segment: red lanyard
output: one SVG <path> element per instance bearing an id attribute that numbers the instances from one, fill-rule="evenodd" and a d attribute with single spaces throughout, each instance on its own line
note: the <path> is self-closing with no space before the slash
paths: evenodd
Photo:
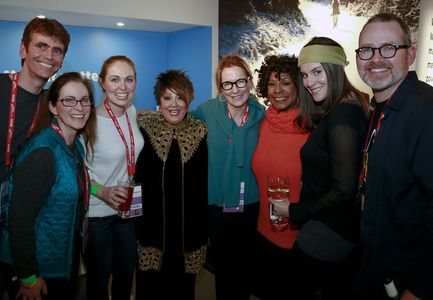
<path id="1" fill-rule="evenodd" d="M 382 121 L 385 115 L 384 114 L 383 109 L 379 116 L 378 121 L 375 128 L 372 130 L 373 119 L 376 108 L 374 108 L 370 125 L 364 147 L 363 156 L 362 170 L 360 176 L 360 184 L 362 184 L 366 181 L 368 172 L 368 154 L 371 148 L 375 141 L 375 139 L 378 135 L 381 124 Z M 391 98 L 389 99 L 388 99 L 385 105 L 386 105 L 390 102 Z"/>
<path id="2" fill-rule="evenodd" d="M 124 110 L 128 126 L 130 138 L 131 148 L 130 152 L 129 149 L 128 144 L 121 128 L 110 106 L 109 101 L 108 99 L 105 99 L 104 103 L 105 107 L 115 126 L 125 146 L 126 150 L 126 156 L 128 167 L 128 176 L 133 176 L 135 173 L 135 145 L 133 133 L 132 129 L 126 109 Z"/>
<path id="3" fill-rule="evenodd" d="M 244 125 L 247 120 L 249 113 L 249 108 L 250 108 L 248 104 L 248 102 L 245 110 L 244 115 L 241 122 L 240 127 L 244 126 Z M 233 118 L 227 106 L 228 116 L 228 117 L 231 121 Z"/>
<path id="4" fill-rule="evenodd" d="M 80 186 L 83 191 L 85 203 L 85 208 L 87 209 L 89 201 L 90 196 L 89 189 L 89 179 L 87 169 L 85 166 L 85 165 L 83 162 L 84 176 L 85 176 L 84 181 L 84 185 L 81 176 L 80 177 L 77 171 L 77 175 L 78 181 L 80 185 Z M 62 132 L 60 127 L 56 124 L 52 123 L 50 125 L 53 130 L 55 130 L 64 140 L 64 136 Z"/>
<path id="5" fill-rule="evenodd" d="M 6 142 L 5 166 L 5 167 L 9 167 L 11 164 L 11 156 L 13 135 L 15 128 L 15 119 L 16 113 L 17 99 L 18 85 L 19 73 L 15 73 L 12 78 L 12 83 L 10 95 L 9 117 L 8 120 L 8 128 Z M 39 96 L 38 102 L 34 116 L 28 132 L 25 138 L 28 138 L 33 129 L 35 125 L 37 116 L 39 111 L 41 100 L 41 96 Z"/>

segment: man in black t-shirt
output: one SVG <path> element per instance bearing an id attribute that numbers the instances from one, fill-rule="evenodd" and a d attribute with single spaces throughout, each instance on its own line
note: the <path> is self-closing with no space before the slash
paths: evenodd
<path id="1" fill-rule="evenodd" d="M 416 50 L 411 40 L 411 32 L 402 19 L 390 13 L 381 13 L 368 20 L 361 31 L 359 38 L 359 47 L 356 51 L 358 73 L 365 83 L 371 87 L 374 96 L 372 102 L 374 108 L 372 121 L 366 145 L 364 162 L 361 236 L 363 244 L 363 254 L 356 287 L 357 299 L 399 299 L 404 300 L 433 299 L 433 158 L 433 87 L 419 80 L 415 71 L 408 71 L 416 56 Z"/>
<path id="2" fill-rule="evenodd" d="M 22 67 L 18 74 L 0 74 L 0 180 L 1 184 L 0 195 L 3 200 L 6 194 L 10 167 L 19 148 L 25 141 L 31 129 L 38 110 L 38 105 L 42 99 L 43 88 L 49 78 L 55 74 L 61 67 L 69 45 L 70 37 L 64 26 L 55 20 L 46 18 L 34 18 L 25 26 L 19 50 Z M 3 299 L 4 291 L 8 289 L 9 299 L 14 299 L 19 286 L 16 278 L 8 265 L 0 262 L 0 299 Z M 1 208 L 3 215 L 5 206 Z"/>

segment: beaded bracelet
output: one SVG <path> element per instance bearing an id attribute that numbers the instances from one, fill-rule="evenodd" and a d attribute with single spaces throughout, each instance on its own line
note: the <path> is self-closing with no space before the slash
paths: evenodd
<path id="1" fill-rule="evenodd" d="M 93 185 L 92 184 L 90 192 L 91 194 L 92 195 L 96 197 L 97 195 L 97 193 L 101 186 L 101 185 L 97 183 Z"/>

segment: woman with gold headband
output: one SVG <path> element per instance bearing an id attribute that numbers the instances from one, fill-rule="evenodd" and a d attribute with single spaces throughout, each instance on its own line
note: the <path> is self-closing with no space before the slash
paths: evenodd
<path id="1" fill-rule="evenodd" d="M 349 299 L 351 281 L 356 270 L 357 258 L 357 249 L 360 207 L 357 198 L 358 179 L 362 160 L 362 152 L 370 111 L 367 95 L 358 90 L 348 81 L 344 68 L 348 63 L 343 48 L 334 40 L 324 37 L 315 37 L 301 49 L 298 61 L 302 83 L 299 88 L 300 112 L 296 121 L 305 128 L 312 130 L 310 137 L 301 150 L 302 176 L 302 188 L 299 203 L 273 202 L 276 212 L 296 223 L 303 224 L 293 248 L 294 262 L 292 271 L 294 284 L 291 290 L 293 299 L 315 299 L 315 294 L 320 291 L 323 300 Z"/>

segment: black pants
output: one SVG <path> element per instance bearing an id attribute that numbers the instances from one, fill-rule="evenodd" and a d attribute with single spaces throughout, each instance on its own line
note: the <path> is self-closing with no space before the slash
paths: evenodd
<path id="1" fill-rule="evenodd" d="M 51 278 L 44 279 L 47 286 L 48 293 L 47 295 L 43 295 L 42 299 L 45 300 L 59 300 L 57 299 L 71 300 L 75 299 L 75 297 L 78 291 L 77 278 L 79 277 L 75 276 L 68 279 L 70 280 L 64 279 L 49 279 Z"/>
<path id="2" fill-rule="evenodd" d="M 252 289 L 253 283 L 256 277 L 257 261 L 257 253 L 256 249 L 257 237 L 257 225 L 259 205 L 256 203 L 250 205 L 246 205 L 244 213 L 223 213 L 222 208 L 214 205 L 208 207 L 209 236 L 211 247 L 210 258 L 214 267 L 215 275 L 216 294 L 218 300 L 241 300 L 248 299 Z"/>
<path id="3" fill-rule="evenodd" d="M 116 215 L 113 216 L 89 218 L 88 235 L 88 242 L 85 257 L 85 261 L 87 269 L 86 293 L 89 300 L 109 300 L 108 286 L 110 274 L 112 274 L 111 296 L 113 300 L 130 300 L 136 256 L 136 240 L 133 220 L 123 220 Z"/>
<path id="4" fill-rule="evenodd" d="M 375 300 L 382 300 L 391 299 L 387 296 L 382 277 L 382 272 L 379 264 L 374 259 L 374 255 L 366 249 L 363 249 L 362 257 L 355 281 L 354 290 L 354 295 L 353 299 L 360 300 L 368 299 Z M 401 278 L 392 278 L 397 289 L 400 295 L 401 295 L 408 285 L 407 281 L 402 281 Z"/>
<path id="5" fill-rule="evenodd" d="M 291 284 L 292 262 L 292 251 L 289 249 L 281 248 L 270 241 L 259 233 L 258 244 L 258 258 L 259 272 L 258 276 L 259 282 L 257 289 L 257 296 L 263 300 L 286 299 L 293 299 L 287 297 L 292 288 Z"/>
<path id="6" fill-rule="evenodd" d="M 19 288 L 19 282 L 14 270 L 12 266 L 8 264 L 1 262 L 0 263 L 0 300 L 4 299 L 3 298 L 4 293 L 7 292 L 9 299 L 15 299 L 15 297 L 18 292 Z"/>
<path id="7" fill-rule="evenodd" d="M 71 271 L 69 279 L 63 278 L 43 278 L 47 286 L 47 295 L 42 295 L 42 300 L 73 300 L 78 293 L 79 288 L 78 281 L 78 276 L 80 261 L 80 257 L 82 246 L 82 241 L 79 232 L 76 232 L 74 236 L 74 241 L 72 257 L 72 262 Z M 9 298 L 12 300 L 16 298 Z M 21 296 L 18 300 L 22 299 Z"/>
<path id="8" fill-rule="evenodd" d="M 195 300 L 195 280 L 196 276 L 195 274 L 175 273 L 160 271 L 145 271 L 145 272 L 137 270 L 136 275 L 136 300 L 149 300 L 172 299 L 176 299 Z M 176 297 L 172 298 L 174 294 Z"/>

